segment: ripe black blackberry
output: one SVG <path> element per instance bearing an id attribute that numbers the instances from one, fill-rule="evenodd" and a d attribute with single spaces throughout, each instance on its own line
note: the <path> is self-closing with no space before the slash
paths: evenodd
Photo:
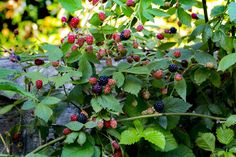
<path id="1" fill-rule="evenodd" d="M 129 36 L 125 36 L 125 31 L 128 31 L 126 30 L 125 30 L 121 32 L 120 37 L 121 40 L 127 40 L 131 37 Z"/>
<path id="2" fill-rule="evenodd" d="M 108 83 L 108 79 L 110 79 L 106 76 L 100 76 L 98 82 L 100 86 L 104 86 Z"/>
<path id="3" fill-rule="evenodd" d="M 92 92 L 98 95 L 102 93 L 102 88 L 98 83 L 96 84 L 92 87 Z"/>
<path id="4" fill-rule="evenodd" d="M 174 34 L 178 31 L 177 30 L 175 27 L 171 27 L 170 29 L 170 33 L 173 34 Z"/>
<path id="5" fill-rule="evenodd" d="M 87 117 L 85 114 L 81 112 L 78 116 L 78 122 L 85 124 L 86 123 L 88 118 Z"/>
<path id="6" fill-rule="evenodd" d="M 164 104 L 163 101 L 158 101 L 154 106 L 155 111 L 158 112 L 162 112 L 164 108 Z"/>
<path id="7" fill-rule="evenodd" d="M 172 72 L 176 72 L 178 70 L 178 66 L 175 64 L 170 64 L 168 68 L 169 71 Z"/>
<path id="8" fill-rule="evenodd" d="M 188 61 L 186 60 L 181 60 L 181 64 L 183 68 L 189 67 L 188 66 Z"/>

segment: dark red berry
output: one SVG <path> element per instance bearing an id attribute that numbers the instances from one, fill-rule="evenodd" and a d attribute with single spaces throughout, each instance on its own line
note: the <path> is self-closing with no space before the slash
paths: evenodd
<path id="1" fill-rule="evenodd" d="M 178 70 L 178 66 L 175 64 L 170 64 L 168 68 L 169 71 L 172 72 L 176 72 Z"/>
<path id="2" fill-rule="evenodd" d="M 92 92 L 95 94 L 100 95 L 102 92 L 102 86 L 100 86 L 97 82 L 92 88 Z"/>
<path id="3" fill-rule="evenodd" d="M 71 34 L 69 34 L 68 37 L 68 43 L 69 43 L 73 44 L 75 40 L 75 35 Z"/>
<path id="4" fill-rule="evenodd" d="M 82 47 L 84 44 L 85 40 L 82 36 L 81 38 L 78 38 L 77 42 L 75 43 L 79 45 L 79 47 Z"/>
<path id="5" fill-rule="evenodd" d="M 192 19 L 198 19 L 198 15 L 196 13 L 192 13 L 191 15 Z"/>
<path id="6" fill-rule="evenodd" d="M 71 115 L 70 119 L 72 120 L 70 121 L 77 121 L 78 120 L 78 116 L 76 114 L 72 114 L 74 115 Z"/>
<path id="7" fill-rule="evenodd" d="M 75 45 L 73 45 L 71 48 L 72 51 L 75 51 L 79 48 Z"/>
<path id="8" fill-rule="evenodd" d="M 127 62 L 130 63 L 134 62 L 133 61 L 133 58 L 130 56 L 127 57 Z"/>
<path id="9" fill-rule="evenodd" d="M 92 4 L 95 5 L 100 1 L 98 0 L 92 0 Z"/>
<path id="10" fill-rule="evenodd" d="M 141 24 L 137 26 L 136 31 L 140 32 L 144 29 L 143 24 L 142 26 Z"/>
<path id="11" fill-rule="evenodd" d="M 88 45 L 86 48 L 86 52 L 91 53 L 93 52 L 93 46 L 92 45 Z"/>
<path id="12" fill-rule="evenodd" d="M 106 94 L 106 95 L 111 93 L 111 87 L 108 85 L 106 85 L 104 89 L 104 94 Z"/>
<path id="13" fill-rule="evenodd" d="M 43 81 L 41 80 L 36 80 L 36 87 L 37 89 L 41 89 L 43 85 Z"/>
<path id="14" fill-rule="evenodd" d="M 119 149 L 115 151 L 113 155 L 113 157 L 122 157 L 122 153 L 121 149 Z"/>
<path id="15" fill-rule="evenodd" d="M 171 34 L 171 31 L 169 29 L 165 29 L 164 32 L 168 34 Z"/>
<path id="16" fill-rule="evenodd" d="M 13 141 L 19 141 L 21 137 L 21 134 L 19 133 L 14 133 L 13 137 Z"/>
<path id="17" fill-rule="evenodd" d="M 16 30 L 15 28 L 13 32 L 14 34 L 16 37 L 19 33 L 19 30 L 16 28 Z"/>
<path id="18" fill-rule="evenodd" d="M 63 130 L 63 134 L 66 135 L 70 134 L 71 132 L 72 131 L 68 128 L 66 128 Z"/>
<path id="19" fill-rule="evenodd" d="M 134 0 L 127 0 L 126 3 L 127 6 L 135 6 L 135 4 Z"/>
<path id="20" fill-rule="evenodd" d="M 35 65 L 43 65 L 44 64 L 44 60 L 40 59 L 35 59 L 34 61 Z"/>
<path id="21" fill-rule="evenodd" d="M 164 39 L 164 34 L 163 36 L 160 32 L 158 35 L 157 33 L 157 37 L 156 35 L 157 39 L 162 40 Z"/>
<path id="22" fill-rule="evenodd" d="M 182 67 L 186 68 L 187 66 L 188 68 L 188 61 L 186 60 L 181 60 L 181 63 Z"/>
<path id="23" fill-rule="evenodd" d="M 137 41 L 133 41 L 133 48 L 137 49 L 139 45 Z"/>
<path id="24" fill-rule="evenodd" d="M 114 41 L 115 39 L 115 42 L 120 42 L 121 40 L 120 35 L 117 33 L 115 33 L 115 35 L 114 33 L 112 37 Z"/>
<path id="25" fill-rule="evenodd" d="M 63 23 L 66 23 L 67 21 L 67 19 L 64 15 L 61 19 L 62 24 Z"/>
<path id="26" fill-rule="evenodd" d="M 181 57 L 181 52 L 178 50 L 176 50 L 173 54 L 174 57 L 177 58 Z"/>
<path id="27" fill-rule="evenodd" d="M 124 29 L 121 33 L 120 38 L 122 40 L 128 40 L 131 36 L 131 31 L 127 29 L 125 31 Z"/>
<path id="28" fill-rule="evenodd" d="M 177 23 L 180 28 L 182 25 L 182 24 L 179 20 L 178 23 Z"/>
<path id="29" fill-rule="evenodd" d="M 60 62 L 58 61 L 54 61 L 51 63 L 53 67 L 58 67 L 60 64 Z"/>
<path id="30" fill-rule="evenodd" d="M 120 146 L 117 142 L 118 141 L 113 140 L 112 143 L 111 143 L 113 148 L 117 150 L 121 147 Z"/>
<path id="31" fill-rule="evenodd" d="M 106 16 L 104 12 L 100 12 L 98 15 L 100 20 L 103 21 L 106 19 Z"/>
<path id="32" fill-rule="evenodd" d="M 140 60 L 140 56 L 136 55 L 134 55 L 133 58 L 134 61 L 139 62 Z"/>
<path id="33" fill-rule="evenodd" d="M 164 106 L 164 105 L 163 101 L 158 101 L 154 106 L 155 111 L 158 112 L 163 112 Z"/>
<path id="34" fill-rule="evenodd" d="M 78 25 L 80 21 L 80 19 L 76 17 L 73 17 L 70 22 L 70 27 L 73 28 L 77 28 Z"/>
<path id="35" fill-rule="evenodd" d="M 104 124 L 106 128 L 110 128 L 111 127 L 110 122 L 111 121 L 104 121 Z"/>

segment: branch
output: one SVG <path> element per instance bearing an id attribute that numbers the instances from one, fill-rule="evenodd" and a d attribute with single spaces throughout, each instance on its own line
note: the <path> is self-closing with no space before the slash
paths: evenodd
<path id="1" fill-rule="evenodd" d="M 63 135 L 63 136 L 57 138 L 45 144 L 38 147 L 29 154 L 33 154 L 38 152 L 48 146 L 60 141 L 64 139 L 65 139 L 66 136 Z"/>
<path id="2" fill-rule="evenodd" d="M 146 115 L 138 116 L 127 118 L 121 119 L 116 121 L 121 122 L 126 121 L 130 121 L 138 119 L 149 118 L 155 117 L 168 116 L 193 116 L 197 117 L 208 118 L 214 120 L 224 120 L 225 122 L 226 118 L 220 117 L 216 117 L 202 114 L 192 113 L 154 113 L 156 114 Z"/>

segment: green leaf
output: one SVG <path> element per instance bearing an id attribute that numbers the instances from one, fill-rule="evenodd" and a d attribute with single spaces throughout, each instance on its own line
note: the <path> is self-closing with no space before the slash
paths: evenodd
<path id="1" fill-rule="evenodd" d="M 0 115 L 2 115 L 12 110 L 12 108 L 16 105 L 12 104 L 10 105 L 8 105 L 0 108 Z"/>
<path id="2" fill-rule="evenodd" d="M 205 24 L 204 24 L 197 26 L 192 32 L 190 35 L 189 40 L 191 41 L 195 39 L 198 35 L 202 34 L 203 31 L 205 27 Z"/>
<path id="3" fill-rule="evenodd" d="M 178 7 L 177 11 L 177 15 L 181 23 L 185 24 L 186 25 L 191 27 L 191 16 L 186 12 L 185 11 L 183 8 L 179 7 Z"/>
<path id="4" fill-rule="evenodd" d="M 199 147 L 207 151 L 209 151 L 214 152 L 215 150 L 215 136 L 211 133 L 204 133 L 200 134 L 200 136 L 196 139 L 196 143 L 198 146 Z"/>
<path id="5" fill-rule="evenodd" d="M 227 118 L 226 122 L 224 124 L 228 127 L 229 127 L 236 124 L 236 115 L 231 115 L 231 116 Z"/>
<path id="6" fill-rule="evenodd" d="M 178 148 L 173 150 L 169 152 L 166 152 L 164 156 L 163 154 L 163 157 L 195 157 L 195 156 L 191 149 L 184 145 L 179 145 Z"/>
<path id="7" fill-rule="evenodd" d="M 234 139 L 234 132 L 233 130 L 229 128 L 225 128 L 219 127 L 218 129 L 217 127 L 216 134 L 217 138 L 220 143 L 227 145 Z"/>
<path id="8" fill-rule="evenodd" d="M 24 102 L 21 108 L 23 110 L 28 110 L 33 108 L 37 105 L 36 104 L 35 102 L 31 100 L 28 100 Z"/>
<path id="9" fill-rule="evenodd" d="M 47 45 L 43 45 L 42 48 L 47 51 L 48 59 L 50 61 L 55 61 L 60 60 L 63 55 L 63 53 L 59 47 L 54 45 L 46 44 Z"/>
<path id="10" fill-rule="evenodd" d="M 82 129 L 84 125 L 81 123 L 76 121 L 72 121 L 65 125 L 66 127 L 73 131 L 78 131 Z"/>
<path id="11" fill-rule="evenodd" d="M 167 17 L 171 15 L 159 9 L 155 9 L 157 8 L 153 9 L 148 9 L 147 11 L 151 14 L 155 16 L 162 17 Z"/>
<path id="12" fill-rule="evenodd" d="M 111 0 L 113 1 L 117 4 L 122 7 L 126 7 L 125 6 L 122 1 L 118 0 Z"/>
<path id="13" fill-rule="evenodd" d="M 136 120 L 133 122 L 135 127 L 139 133 L 142 133 L 144 128 L 143 129 L 143 124 L 138 120 Z"/>
<path id="14" fill-rule="evenodd" d="M 206 24 L 202 34 L 202 37 L 203 43 L 206 43 L 208 40 L 209 39 L 212 37 L 212 30 L 209 24 Z"/>
<path id="15" fill-rule="evenodd" d="M 165 147 L 165 136 L 160 132 L 152 128 L 147 128 L 149 129 L 144 130 L 142 134 L 145 139 L 146 140 L 152 143 L 157 146 L 163 150 Z"/>
<path id="16" fill-rule="evenodd" d="M 158 47 L 159 50 L 165 50 L 169 49 L 177 44 L 175 43 L 177 42 L 165 42 L 167 43 L 163 43 L 160 45 Z"/>
<path id="17" fill-rule="evenodd" d="M 163 134 L 164 134 L 166 145 L 165 143 L 165 147 L 163 151 L 166 152 L 168 152 L 177 148 L 178 145 L 172 133 L 168 132 L 164 132 Z"/>
<path id="18" fill-rule="evenodd" d="M 42 154 L 37 154 L 39 153 L 34 154 L 30 153 L 31 154 L 27 154 L 26 157 L 49 157 L 49 156 Z M 3 156 L 0 154 L 1 157 L 16 157 L 14 156 Z"/>
<path id="19" fill-rule="evenodd" d="M 79 137 L 78 135 L 77 143 L 81 145 L 82 146 L 86 141 L 86 134 L 83 132 L 79 132 Z"/>
<path id="20" fill-rule="evenodd" d="M 213 71 L 212 73 L 211 71 L 211 76 L 209 78 L 211 82 L 214 86 L 219 88 L 221 84 L 221 79 L 220 74 L 215 71 Z"/>
<path id="21" fill-rule="evenodd" d="M 106 24 L 106 25 L 102 27 L 102 32 L 105 34 L 113 34 L 116 30 L 116 28 L 112 26 Z"/>
<path id="22" fill-rule="evenodd" d="M 236 22 L 236 12 L 235 7 L 236 9 L 236 3 L 235 2 L 231 2 L 228 6 L 228 12 L 230 19 L 230 21 L 234 22 L 232 21 Z"/>
<path id="23" fill-rule="evenodd" d="M 87 56 L 82 56 L 80 61 L 79 64 L 80 70 L 82 73 L 83 74 L 82 79 L 84 81 L 88 81 L 88 80 L 92 75 L 92 69 L 91 65 L 88 61 L 86 57 Z"/>
<path id="24" fill-rule="evenodd" d="M 82 0 L 59 0 L 59 1 L 61 4 L 63 8 L 64 8 L 71 13 L 72 13 L 83 8 L 82 5 Z"/>
<path id="25" fill-rule="evenodd" d="M 96 107 L 99 106 L 103 107 L 102 108 L 117 112 L 122 112 L 122 107 L 118 100 L 113 96 L 111 95 L 100 95 L 102 96 L 97 96 L 97 97 L 92 99 L 91 102 L 93 107 L 96 106 L 95 108 L 93 109 L 97 110 L 97 108 Z"/>
<path id="26" fill-rule="evenodd" d="M 139 141 L 141 137 L 140 136 L 136 130 L 137 129 L 131 128 L 130 128 L 126 130 L 121 133 L 120 145 L 121 144 L 130 145 L 135 143 Z"/>
<path id="27" fill-rule="evenodd" d="M 94 13 L 90 20 L 89 19 L 90 24 L 95 25 L 93 26 L 98 26 L 102 24 L 102 22 L 99 18 L 99 17 L 98 13 Z"/>
<path id="28" fill-rule="evenodd" d="M 146 67 L 148 66 L 144 66 L 140 67 L 133 67 L 129 69 L 125 69 L 120 71 L 123 72 L 134 74 L 141 74 L 139 75 L 144 74 L 150 74 L 150 70 Z"/>
<path id="29" fill-rule="evenodd" d="M 199 85 L 205 81 L 207 80 L 207 79 L 210 75 L 210 71 L 206 69 L 202 69 L 201 68 L 197 69 L 194 73 L 194 79 L 195 83 Z"/>
<path id="30" fill-rule="evenodd" d="M 1 68 L 0 66 L 0 75 L 1 73 L 0 78 L 7 78 L 7 76 L 16 74 L 17 72 L 18 71 L 13 69 Z"/>
<path id="31" fill-rule="evenodd" d="M 91 34 L 92 34 L 96 41 L 97 42 L 101 42 L 105 40 L 104 35 L 101 31 L 101 30 L 96 29 L 92 28 L 89 29 L 89 30 Z"/>
<path id="32" fill-rule="evenodd" d="M 81 157 L 92 157 L 94 153 L 94 147 L 90 144 L 87 142 L 85 144 L 81 146 L 79 145 L 74 144 L 72 145 L 65 145 L 63 148 L 62 152 L 61 157 L 78 157 L 76 156 Z"/>
<path id="33" fill-rule="evenodd" d="M 48 78 L 43 75 L 42 73 L 38 72 L 27 72 L 25 76 L 31 79 L 34 84 L 36 80 L 42 80 L 44 84 L 47 84 L 48 82 Z"/>
<path id="34" fill-rule="evenodd" d="M 91 104 L 93 109 L 96 113 L 100 112 L 103 108 L 99 102 L 98 102 L 96 98 L 92 98 L 91 100 Z"/>
<path id="35" fill-rule="evenodd" d="M 115 72 L 114 74 L 113 72 L 113 79 L 116 80 L 116 84 L 119 89 L 124 83 L 125 78 L 124 77 L 123 73 L 119 72 Z"/>
<path id="36" fill-rule="evenodd" d="M 84 124 L 86 128 L 93 128 L 97 126 L 97 123 L 93 121 L 90 121 Z"/>
<path id="37" fill-rule="evenodd" d="M 171 63 L 169 60 L 165 59 L 161 59 L 161 60 L 154 61 L 147 65 L 148 69 L 150 69 L 150 71 L 154 70 L 167 69 L 168 67 Z"/>
<path id="38" fill-rule="evenodd" d="M 174 87 L 176 91 L 182 99 L 186 101 L 187 86 L 185 80 L 186 79 L 183 79 L 179 81 L 175 81 L 175 86 Z"/>
<path id="39" fill-rule="evenodd" d="M 134 95 L 138 96 L 139 91 L 141 90 L 142 84 L 141 80 L 137 79 L 139 78 L 128 76 L 126 80 L 125 79 L 125 83 L 123 87 L 124 91 L 125 91 Z"/>
<path id="40" fill-rule="evenodd" d="M 229 54 L 232 52 L 233 48 L 233 38 L 229 37 L 224 34 L 221 36 L 220 45 L 223 49 L 227 51 L 228 55 Z"/>
<path id="41" fill-rule="evenodd" d="M 99 148 L 100 147 L 95 146 L 94 149 L 95 152 L 94 153 L 92 157 L 101 157 L 101 152 Z"/>
<path id="42" fill-rule="evenodd" d="M 50 105 L 59 103 L 61 100 L 56 97 L 54 97 L 48 96 L 44 98 L 40 103 L 46 105 Z"/>
<path id="43" fill-rule="evenodd" d="M 51 79 L 55 82 L 55 87 L 58 88 L 63 85 L 67 83 L 71 82 L 70 74 L 65 74 L 62 76 L 56 76 Z"/>
<path id="44" fill-rule="evenodd" d="M 201 52 L 197 51 L 196 53 L 195 51 L 194 57 L 199 64 L 204 65 L 208 63 L 208 62 L 212 62 L 216 68 L 217 64 L 217 62 L 215 58 L 211 55 L 205 52 Z"/>
<path id="45" fill-rule="evenodd" d="M 34 95 L 30 93 L 25 91 L 22 87 L 15 83 L 9 81 L 3 80 L 4 81 L 0 81 L 0 90 L 7 91 L 13 91 L 28 97 L 34 99 L 38 100 L 37 99 Z"/>
<path id="46" fill-rule="evenodd" d="M 225 10 L 226 9 L 225 6 L 221 5 L 217 6 L 215 6 L 211 11 L 211 16 L 214 16 L 212 17 L 217 16 L 223 13 Z"/>
<path id="47" fill-rule="evenodd" d="M 51 117 L 53 113 L 52 109 L 45 105 L 41 104 L 37 104 L 35 111 L 36 116 L 42 119 L 46 122 L 48 122 L 49 118 Z"/>
<path id="48" fill-rule="evenodd" d="M 154 22 L 154 18 L 153 15 L 149 13 L 145 10 L 143 10 L 142 13 L 143 17 L 144 17 L 150 21 Z"/>
<path id="49" fill-rule="evenodd" d="M 68 144 L 70 144 L 74 143 L 76 139 L 78 136 L 78 132 L 73 132 L 69 134 L 66 136 L 66 138 L 64 142 Z"/>
<path id="50" fill-rule="evenodd" d="M 226 70 L 236 63 L 236 53 L 232 53 L 232 54 L 227 55 L 222 58 L 219 63 L 218 69 L 216 70 L 221 71 L 225 71 Z"/>
<path id="51" fill-rule="evenodd" d="M 162 101 L 164 101 L 165 108 L 164 108 L 166 112 L 171 112 L 178 113 L 176 112 L 182 113 L 186 112 L 192 105 L 188 103 L 181 99 L 177 98 L 167 97 L 169 98 L 166 98 Z"/>

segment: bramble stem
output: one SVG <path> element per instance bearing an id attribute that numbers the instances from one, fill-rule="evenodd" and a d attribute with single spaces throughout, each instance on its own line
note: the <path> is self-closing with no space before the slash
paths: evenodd
<path id="1" fill-rule="evenodd" d="M 121 119 L 116 121 L 121 122 L 126 121 L 130 121 L 138 119 L 149 118 L 155 117 L 168 116 L 193 116 L 197 117 L 208 118 L 214 120 L 224 120 L 225 122 L 226 118 L 220 117 L 216 117 L 202 114 L 192 113 L 154 113 L 156 114 L 144 115 L 138 116 L 127 118 Z"/>
<path id="2" fill-rule="evenodd" d="M 48 146 L 60 141 L 64 139 L 65 139 L 66 136 L 62 135 L 64 136 L 61 136 L 45 144 L 38 147 L 29 154 L 33 154 L 38 152 Z"/>

